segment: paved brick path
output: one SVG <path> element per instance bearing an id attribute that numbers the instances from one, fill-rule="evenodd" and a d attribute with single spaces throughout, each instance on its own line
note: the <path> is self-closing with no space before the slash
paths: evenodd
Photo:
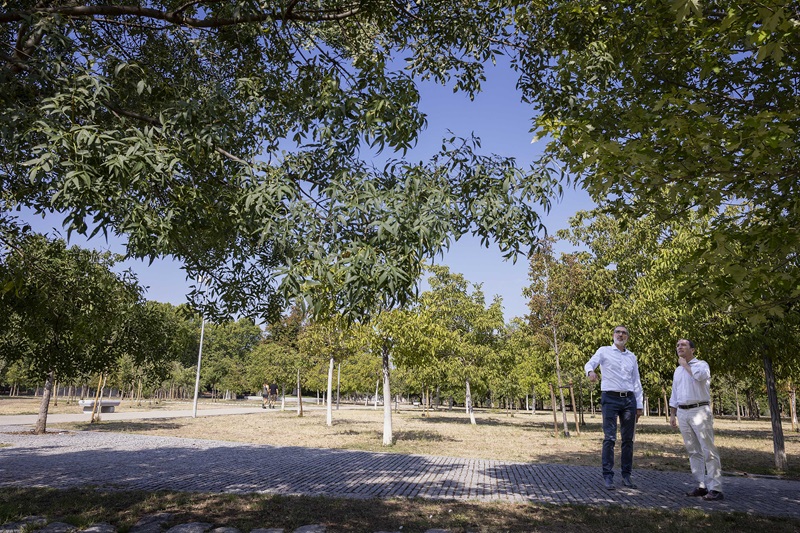
<path id="1" fill-rule="evenodd" d="M 705 510 L 723 510 L 800 518 L 800 482 L 763 478 L 724 477 L 725 502 L 712 503 L 686 497 L 683 493 L 693 487 L 691 476 L 687 473 L 636 470 L 633 475 L 639 488 L 606 491 L 602 486 L 598 467 L 531 464 L 443 457 L 242 444 L 226 442 L 99 432 L 66 432 L 35 436 L 21 432 L 20 426 L 0 426 L 0 442 L 12 445 L 0 449 L 0 486 L 45 486 L 63 488 L 88 485 L 109 489 L 169 490 L 202 492 L 303 494 L 361 498 L 382 497 L 409 497 L 490 500 L 560 504 L 617 505 L 635 507 L 674 509 L 693 507 Z"/>

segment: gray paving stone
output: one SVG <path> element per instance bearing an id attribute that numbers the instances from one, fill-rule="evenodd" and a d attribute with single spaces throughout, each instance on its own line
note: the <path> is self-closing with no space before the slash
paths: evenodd
<path id="1" fill-rule="evenodd" d="M 241 532 L 238 528 L 230 527 L 218 527 L 213 529 L 208 533 L 241 533 Z"/>
<path id="2" fill-rule="evenodd" d="M 305 525 L 298 528 L 293 531 L 293 533 L 326 533 L 326 527 L 322 525 L 316 524 L 318 525 Z"/>
<path id="3" fill-rule="evenodd" d="M 0 533 L 21 533 L 25 530 L 30 530 L 30 527 L 36 527 L 45 526 L 47 522 L 46 518 L 39 516 L 28 516 L 19 521 L 8 523 L 0 526 Z"/>
<path id="4" fill-rule="evenodd" d="M 129 533 L 162 533 L 166 528 L 166 524 L 173 520 L 174 516 L 173 514 L 164 512 L 143 517 L 134 524 L 129 531 Z"/>
<path id="5" fill-rule="evenodd" d="M 257 528 L 250 531 L 252 532 L 249 533 L 284 533 L 284 529 L 282 528 Z"/>
<path id="6" fill-rule="evenodd" d="M 204 533 L 208 531 L 213 528 L 213 524 L 202 522 L 192 522 L 177 525 L 172 527 L 168 529 L 166 533 Z"/>
<path id="7" fill-rule="evenodd" d="M 94 524 L 87 528 L 82 530 L 81 533 L 116 533 L 117 529 L 110 524 L 106 523 L 97 523 L 99 524 Z"/>

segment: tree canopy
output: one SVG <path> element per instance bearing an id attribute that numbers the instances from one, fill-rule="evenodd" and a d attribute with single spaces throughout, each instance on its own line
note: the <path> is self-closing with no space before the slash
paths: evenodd
<path id="1" fill-rule="evenodd" d="M 800 128 L 798 78 L 800 55 L 800 23 L 796 2 L 773 0 L 752 2 L 680 0 L 631 0 L 614 2 L 539 2 L 516 11 L 513 45 L 517 51 L 514 63 L 522 74 L 519 85 L 536 112 L 535 130 L 550 139 L 543 163 L 551 164 L 589 191 L 595 200 L 617 216 L 650 214 L 663 221 L 682 217 L 688 209 L 712 217 L 706 231 L 710 245 L 699 250 L 687 262 L 695 281 L 692 289 L 721 305 L 761 320 L 781 314 L 799 299 L 797 251 L 800 246 L 800 208 L 798 202 L 798 145 Z M 759 257 L 758 264 L 750 263 L 749 257 Z"/>
<path id="2" fill-rule="evenodd" d="M 333 302 L 349 316 L 366 316 L 378 305 L 404 304 L 413 293 L 423 261 L 441 252 L 454 239 L 471 232 L 511 256 L 526 249 L 542 229 L 535 205 L 548 202 L 550 182 L 524 178 L 513 159 L 477 153 L 478 139 L 446 138 L 439 153 L 427 162 L 412 163 L 402 158 L 427 122 L 418 108 L 420 79 L 450 84 L 472 96 L 481 87 L 484 65 L 499 52 L 496 36 L 505 30 L 504 14 L 490 1 L 436 0 L 419 3 L 383 2 L 285 2 L 271 3 L 160 0 L 45 4 L 30 0 L 0 6 L 0 176 L 4 211 L 20 207 L 63 214 L 68 232 L 120 234 L 126 238 L 128 255 L 143 258 L 170 256 L 182 261 L 190 278 L 200 275 L 209 282 L 189 295 L 209 316 L 233 313 L 274 316 L 296 300 L 309 297 L 317 307 Z"/>

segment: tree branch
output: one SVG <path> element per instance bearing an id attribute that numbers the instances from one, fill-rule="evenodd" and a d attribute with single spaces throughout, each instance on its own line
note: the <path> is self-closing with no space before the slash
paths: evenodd
<path id="1" fill-rule="evenodd" d="M 339 20 L 349 18 L 362 11 L 357 5 L 343 11 L 327 12 L 323 11 L 296 13 L 292 11 L 294 2 L 285 13 L 275 12 L 268 13 L 264 12 L 229 18 L 203 18 L 185 17 L 181 12 L 190 6 L 186 4 L 175 11 L 166 11 L 136 6 L 117 6 L 111 5 L 89 6 L 60 6 L 35 8 L 31 10 L 0 13 L 0 23 L 15 22 L 23 21 L 27 18 L 36 15 L 53 15 L 57 14 L 66 17 L 94 17 L 98 16 L 111 17 L 131 16 L 159 20 L 178 25 L 183 25 L 195 28 L 218 28 L 250 23 L 258 23 L 274 20 L 291 20 L 309 22 L 319 22 Z"/>
<path id="2" fill-rule="evenodd" d="M 161 123 L 155 118 L 132 111 L 127 110 L 114 106 L 108 102 L 104 103 L 110 110 L 116 114 L 151 124 L 155 126 L 161 126 Z M 214 147 L 214 150 L 221 155 L 231 160 L 250 167 L 250 163 L 242 159 L 219 147 Z"/>

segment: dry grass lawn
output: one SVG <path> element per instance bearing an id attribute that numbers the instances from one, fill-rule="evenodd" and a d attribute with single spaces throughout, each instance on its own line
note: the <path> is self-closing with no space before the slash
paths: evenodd
<path id="1" fill-rule="evenodd" d="M 242 531 L 268 526 L 291 531 L 304 524 L 321 523 L 332 533 L 370 533 L 376 531 L 422 532 L 432 528 L 448 529 L 451 533 L 624 531 L 693 533 L 700 529 L 723 533 L 743 531 L 797 532 L 799 520 L 693 510 L 640 509 L 623 507 L 551 506 L 514 503 L 386 499 L 365 500 L 254 494 L 208 494 L 122 491 L 98 492 L 91 488 L 64 490 L 7 487 L 0 492 L 0 524 L 39 514 L 82 527 L 102 521 L 113 524 L 123 533 L 142 516 L 158 512 L 175 513 L 173 523 L 200 521 L 237 527 Z M 419 410 L 407 408 L 393 415 L 394 446 L 382 447 L 382 409 L 347 406 L 333 413 L 333 426 L 327 427 L 324 409 L 310 404 L 300 419 L 293 410 L 265 410 L 247 414 L 116 421 L 104 421 L 99 424 L 48 424 L 49 428 L 61 427 L 89 431 L 119 431 L 288 446 L 304 446 L 482 458 L 528 462 L 598 465 L 602 434 L 599 416 L 587 415 L 579 436 L 570 418 L 570 438 L 555 437 L 552 413 L 518 413 L 512 417 L 500 412 L 478 411 L 478 426 L 471 426 L 463 411 L 438 411 L 424 418 Z M 715 421 L 725 472 L 772 473 L 772 444 L 769 420 L 737 422 L 724 419 Z M 639 422 L 635 455 L 636 468 L 689 471 L 680 435 L 661 418 L 647 416 Z M 785 423 L 786 449 L 792 469 L 787 477 L 800 478 L 797 457 L 800 452 L 800 436 Z M 0 399 L 0 414 L 35 414 L 39 409 L 36 400 Z M 122 404 L 120 411 L 190 409 L 191 402 L 132 405 Z M 200 410 L 234 406 L 258 407 L 258 402 L 202 402 Z M 61 401 L 51 413 L 79 413 L 78 406 Z"/>
<path id="2" fill-rule="evenodd" d="M 602 436 L 600 415 L 586 414 L 580 436 L 576 433 L 573 415 L 569 419 L 570 438 L 555 435 L 552 412 L 520 413 L 510 416 L 500 411 L 478 411 L 476 426 L 471 426 L 463 410 L 440 410 L 423 417 L 419 408 L 401 407 L 401 412 L 393 414 L 393 447 L 382 447 L 383 416 L 382 407 L 346 406 L 333 411 L 333 425 L 328 428 L 324 409 L 314 405 L 307 406 L 303 417 L 298 417 L 292 405 L 285 411 L 267 410 L 252 414 L 102 422 L 99 426 L 80 423 L 57 426 L 83 430 L 127 431 L 148 434 L 278 445 L 362 450 L 410 454 L 422 454 L 515 461 L 580 465 L 598 465 Z M 771 428 L 769 419 L 751 420 L 716 419 L 716 443 L 721 451 L 724 472 L 732 474 L 782 475 L 800 480 L 800 433 L 792 431 L 790 424 L 784 420 L 785 443 L 790 469 L 782 473 L 775 471 Z M 634 467 L 661 470 L 685 471 L 689 467 L 680 434 L 668 426 L 664 417 L 642 417 L 637 428 Z M 175 402 L 156 405 L 129 406 L 124 404 L 118 410 L 189 409 L 192 402 Z M 200 410 L 233 406 L 258 407 L 258 402 L 207 402 L 200 405 Z M 62 407 L 60 402 L 57 412 L 76 412 L 76 405 Z M 4 401 L 0 401 L 0 414 L 9 410 Z"/>

